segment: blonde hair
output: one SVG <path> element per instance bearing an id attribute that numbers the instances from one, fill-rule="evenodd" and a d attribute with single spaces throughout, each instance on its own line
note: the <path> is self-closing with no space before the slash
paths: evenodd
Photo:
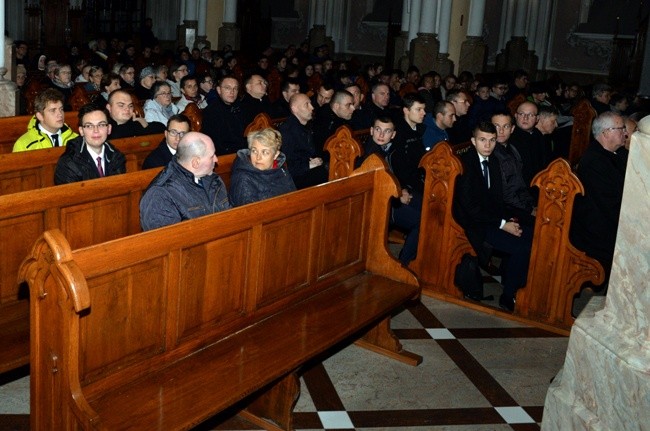
<path id="1" fill-rule="evenodd" d="M 266 147 L 272 148 L 276 153 L 279 151 L 282 144 L 282 137 L 279 131 L 272 128 L 267 128 L 252 132 L 247 136 L 248 146 L 249 150 L 254 142 L 257 142 L 261 144 Z"/>

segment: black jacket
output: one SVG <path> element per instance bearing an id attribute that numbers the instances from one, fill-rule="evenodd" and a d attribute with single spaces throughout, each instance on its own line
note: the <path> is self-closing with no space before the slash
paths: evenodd
<path id="1" fill-rule="evenodd" d="M 174 158 L 152 181 L 143 195 L 140 202 L 140 223 L 143 230 L 150 230 L 221 211 L 232 207 L 229 202 L 225 185 L 219 176 L 214 173 L 202 178 L 202 186 L 196 183 L 193 174 L 181 166 Z"/>
<path id="2" fill-rule="evenodd" d="M 333 135 L 338 128 L 343 125 L 348 125 L 349 121 L 337 116 L 332 110 L 329 104 L 324 106 L 319 110 L 314 119 L 314 143 L 316 148 L 317 154 L 325 160 L 329 160 L 329 155 L 324 152 L 324 145 L 328 138 Z"/>
<path id="3" fill-rule="evenodd" d="M 237 152 L 240 149 L 246 148 L 246 140 L 244 136 L 245 125 L 242 112 L 238 102 L 236 101 L 231 105 L 225 104 L 219 96 L 209 105 L 203 111 L 202 132 L 209 136 L 213 140 L 217 155 L 229 154 Z"/>
<path id="4" fill-rule="evenodd" d="M 169 149 L 165 139 L 163 139 L 159 144 L 145 159 L 142 166 L 142 169 L 151 169 L 151 168 L 167 166 L 174 156 Z"/>
<path id="5" fill-rule="evenodd" d="M 242 112 L 242 116 L 244 125 L 244 128 L 250 124 L 258 114 L 263 112 L 269 114 L 269 116 L 272 116 L 271 104 L 267 96 L 265 96 L 261 99 L 257 99 L 253 97 L 246 92 L 240 103 Z"/>
<path id="6" fill-rule="evenodd" d="M 111 134 L 109 135 L 109 139 L 114 139 L 139 136 L 161 133 L 165 132 L 165 125 L 159 122 L 152 122 L 145 128 L 138 122 L 132 119 L 123 124 L 119 125 L 112 119 L 109 120 L 111 127 Z"/>
<path id="7" fill-rule="evenodd" d="M 287 166 L 297 188 L 299 189 L 323 183 L 328 180 L 328 175 L 327 171 L 323 165 L 310 170 L 309 166 L 310 158 L 318 157 L 313 139 L 313 132 L 309 125 L 302 125 L 293 113 L 278 129 L 282 135 L 283 142 L 282 149 L 286 157 Z"/>
<path id="8" fill-rule="evenodd" d="M 80 136 L 67 142 L 65 153 L 61 155 L 56 166 L 54 181 L 56 185 L 82 181 L 91 179 L 100 178 L 97 167 L 97 163 L 92 157 L 88 151 L 83 137 Z M 108 176 L 126 173 L 126 160 L 124 155 L 108 141 L 104 143 L 104 175 Z"/>
<path id="9" fill-rule="evenodd" d="M 237 156 L 233 164 L 232 169 L 230 188 L 230 201 L 233 206 L 239 206 L 284 194 L 296 190 L 296 188 L 291 177 L 285 166 L 285 155 L 281 152 L 276 160 L 277 167 L 266 170 L 261 170 L 254 167 L 250 160 L 250 149 L 243 149 L 238 151 Z"/>
<path id="10" fill-rule="evenodd" d="M 425 127 L 423 124 L 418 124 L 415 131 L 412 129 L 403 117 L 395 121 L 396 134 L 393 143 L 395 147 L 391 157 L 391 165 L 393 172 L 398 179 L 402 188 L 408 188 L 416 191 L 422 194 L 424 187 L 424 171 L 418 167 L 421 159 L 426 152 L 422 139 Z"/>

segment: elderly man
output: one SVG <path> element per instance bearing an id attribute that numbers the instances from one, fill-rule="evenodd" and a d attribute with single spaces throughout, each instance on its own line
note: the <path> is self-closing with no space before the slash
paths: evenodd
<path id="1" fill-rule="evenodd" d="M 233 77 L 225 77 L 218 84 L 216 88 L 218 98 L 211 103 L 208 107 L 203 110 L 202 132 L 208 135 L 213 141 L 216 148 L 217 155 L 234 153 L 241 149 L 246 148 L 246 140 L 244 136 L 245 124 L 238 99 L 239 89 L 239 82 Z"/>
<path id="2" fill-rule="evenodd" d="M 108 176 L 126 173 L 126 158 L 120 151 L 107 141 L 111 126 L 108 120 L 109 116 L 105 109 L 91 103 L 81 107 L 78 114 L 79 122 L 79 136 L 69 141 L 63 154 L 58 160 L 55 171 L 54 181 L 56 185 L 76 182 Z"/>
<path id="3" fill-rule="evenodd" d="M 131 94 L 122 89 L 113 91 L 109 96 L 106 107 L 110 116 L 109 121 L 112 127 L 109 136 L 110 139 L 138 136 L 161 133 L 165 130 L 164 124 L 157 122 L 148 123 L 143 117 L 137 117 L 135 113 Z"/>
<path id="4" fill-rule="evenodd" d="M 164 133 L 164 138 L 160 143 L 145 159 L 141 169 L 146 169 L 165 166 L 168 164 L 176 153 L 179 141 L 191 130 L 191 123 L 188 117 L 182 114 L 178 114 L 171 117 L 170 118 L 166 129 Z"/>
<path id="5" fill-rule="evenodd" d="M 590 102 L 597 113 L 599 115 L 612 109 L 609 105 L 612 93 L 612 89 L 609 85 L 600 83 L 594 85 L 592 89 L 592 98 Z"/>
<path id="6" fill-rule="evenodd" d="M 523 163 L 522 172 L 524 182 L 529 185 L 536 174 L 544 168 L 544 151 L 541 132 L 535 127 L 538 120 L 538 108 L 536 104 L 531 102 L 524 102 L 519 105 L 515 113 L 516 128 L 513 132 L 509 141 L 518 151 L 521 157 Z"/>
<path id="7" fill-rule="evenodd" d="M 162 172 L 155 177 L 145 192 L 140 202 L 140 221 L 142 229 L 146 231 L 225 210 L 231 207 L 229 202 L 225 185 L 221 178 L 213 172 L 217 159 L 213 142 L 208 136 L 197 132 L 188 132 L 179 142 L 176 155 Z"/>
<path id="8" fill-rule="evenodd" d="M 605 270 L 606 278 L 600 289 L 606 289 L 612 264 L 624 184 L 628 151 L 624 148 L 627 132 L 623 117 L 613 112 L 605 112 L 597 117 L 592 124 L 592 131 L 595 141 L 589 146 L 580 160 L 576 173 L 585 189 L 584 196 L 576 198 L 571 227 L 571 242 L 579 249 L 600 262 Z"/>
<path id="9" fill-rule="evenodd" d="M 290 99 L 291 114 L 279 128 L 283 141 L 282 149 L 286 156 L 287 166 L 297 188 L 299 189 L 323 183 L 328 180 L 328 173 L 323 164 L 323 160 L 317 154 L 312 131 L 308 124 L 312 117 L 314 109 L 308 96 L 299 92 Z"/>

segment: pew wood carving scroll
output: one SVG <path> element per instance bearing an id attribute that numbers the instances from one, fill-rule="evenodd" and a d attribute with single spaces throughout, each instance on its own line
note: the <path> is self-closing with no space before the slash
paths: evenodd
<path id="1" fill-rule="evenodd" d="M 329 181 L 349 176 L 354 169 L 354 162 L 356 158 L 361 156 L 362 152 L 361 147 L 357 141 L 352 136 L 351 130 L 346 126 L 341 126 L 336 131 L 325 143 L 324 148 L 330 154 Z"/>

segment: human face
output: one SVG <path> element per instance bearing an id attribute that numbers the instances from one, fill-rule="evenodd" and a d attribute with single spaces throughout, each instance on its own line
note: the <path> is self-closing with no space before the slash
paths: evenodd
<path id="1" fill-rule="evenodd" d="M 130 67 L 129 67 L 122 73 L 121 74 L 122 79 L 126 82 L 128 83 L 132 83 L 134 81 L 135 77 L 135 72 L 134 68 Z"/>
<path id="2" fill-rule="evenodd" d="M 354 107 L 353 98 L 349 96 L 342 97 L 341 103 L 333 103 L 332 110 L 337 116 L 346 120 L 351 120 L 352 116 L 355 109 Z"/>
<path id="3" fill-rule="evenodd" d="M 514 80 L 515 85 L 520 89 L 522 89 L 526 87 L 529 81 L 529 80 L 528 76 L 523 76 Z"/>
<path id="4" fill-rule="evenodd" d="M 537 113 L 538 111 L 536 105 L 532 103 L 526 102 L 520 105 L 517 110 L 516 116 L 516 120 L 517 126 L 524 131 L 528 132 L 532 130 L 535 126 L 538 120 Z"/>
<path id="5" fill-rule="evenodd" d="M 272 168 L 274 161 L 278 158 L 279 152 L 269 147 L 264 145 L 257 141 L 253 141 L 250 147 L 250 159 L 253 166 L 260 170 L 268 170 Z"/>
<path id="6" fill-rule="evenodd" d="M 553 115 L 545 116 L 539 118 L 537 125 L 538 130 L 545 135 L 550 134 L 558 127 L 557 120 L 557 116 Z"/>
<path id="7" fill-rule="evenodd" d="M 71 78 L 72 78 L 71 74 L 71 70 L 69 67 L 65 67 L 60 69 L 58 75 L 57 74 L 57 79 L 64 84 L 67 84 L 71 82 Z"/>
<path id="8" fill-rule="evenodd" d="M 229 105 L 235 102 L 238 95 L 239 85 L 237 80 L 233 78 L 224 78 L 220 84 L 217 88 L 217 91 L 223 102 Z"/>
<path id="9" fill-rule="evenodd" d="M 612 123 L 601 132 L 601 136 L 596 137 L 603 147 L 608 150 L 614 152 L 625 145 L 625 142 L 627 138 L 627 129 L 621 116 L 615 116 L 612 121 Z"/>
<path id="10" fill-rule="evenodd" d="M 351 93 L 353 97 L 353 101 L 355 110 L 360 108 L 359 107 L 362 99 L 361 90 L 356 86 L 357 85 L 346 88 L 347 91 Z"/>
<path id="11" fill-rule="evenodd" d="M 370 133 L 372 138 L 375 143 L 381 146 L 385 145 L 391 142 L 394 138 L 396 134 L 393 122 L 384 123 L 377 120 L 371 129 Z"/>
<path id="12" fill-rule="evenodd" d="M 625 120 L 626 132 L 626 136 L 625 143 L 624 145 L 626 149 L 629 149 L 631 141 L 631 137 L 634 132 L 638 131 L 638 125 L 635 121 L 628 118 L 628 119 Z"/>
<path id="13" fill-rule="evenodd" d="M 496 143 L 496 134 L 482 131 L 477 131 L 475 136 L 471 138 L 471 142 L 475 147 L 478 153 L 484 157 L 489 157 L 492 153 L 495 147 Z"/>
<path id="14" fill-rule="evenodd" d="M 451 90 L 455 88 L 456 86 L 456 79 L 451 77 L 447 77 L 449 78 L 445 79 L 445 87 L 447 90 Z"/>
<path id="15" fill-rule="evenodd" d="M 501 97 L 504 96 L 508 89 L 508 85 L 504 84 L 497 84 L 492 87 L 492 91 L 497 97 Z"/>
<path id="16" fill-rule="evenodd" d="M 169 123 L 164 133 L 167 145 L 175 150 L 176 150 L 181 139 L 184 135 L 190 131 L 190 126 L 186 122 L 182 122 L 173 120 L 169 122 Z"/>
<path id="17" fill-rule="evenodd" d="M 458 117 L 466 115 L 468 111 L 470 104 L 469 100 L 465 94 L 461 92 L 456 97 L 451 103 L 453 104 L 456 111 L 456 116 Z"/>
<path id="18" fill-rule="evenodd" d="M 106 92 L 109 94 L 114 91 L 120 89 L 121 89 L 121 87 L 119 79 L 113 79 L 110 84 L 109 86 L 105 87 Z"/>
<path id="19" fill-rule="evenodd" d="M 111 125 L 109 124 L 104 112 L 98 110 L 90 112 L 83 116 L 79 128 L 79 133 L 84 139 L 87 145 L 97 152 L 101 151 L 101 147 L 106 140 L 111 131 Z"/>
<path id="20" fill-rule="evenodd" d="M 477 90 L 477 94 L 479 98 L 485 101 L 487 101 L 489 98 L 490 93 L 489 92 L 489 88 L 487 87 L 482 87 Z"/>
<path id="21" fill-rule="evenodd" d="M 156 95 L 155 94 L 153 99 L 157 101 L 161 106 L 166 107 L 172 104 L 172 97 L 171 88 L 167 85 L 163 85 L 158 88 Z"/>
<path id="22" fill-rule="evenodd" d="M 52 102 L 46 102 L 46 106 L 43 113 L 37 112 L 36 117 L 40 123 L 41 127 L 51 134 L 59 131 L 64 126 L 64 111 L 62 101 L 54 101 Z"/>
<path id="23" fill-rule="evenodd" d="M 185 95 L 190 98 L 194 98 L 197 97 L 199 87 L 195 79 L 189 79 L 187 80 L 186 80 L 185 84 L 181 90 L 181 92 Z"/>
<path id="24" fill-rule="evenodd" d="M 323 70 L 326 72 L 332 69 L 333 68 L 333 64 L 331 60 L 325 60 L 323 63 Z"/>
<path id="25" fill-rule="evenodd" d="M 258 75 L 253 75 L 250 80 L 246 86 L 246 90 L 251 96 L 255 98 L 260 99 L 266 94 L 268 84 L 266 80 L 262 76 Z"/>
<path id="26" fill-rule="evenodd" d="M 259 67 L 264 70 L 268 69 L 269 64 L 269 60 L 267 58 L 263 58 L 258 61 L 258 63 Z"/>
<path id="27" fill-rule="evenodd" d="M 605 104 L 609 104 L 611 97 L 611 92 L 607 91 L 603 91 L 595 97 L 596 100 L 600 102 Z"/>
<path id="28" fill-rule="evenodd" d="M 189 73 L 187 66 L 183 65 L 181 65 L 177 70 L 173 72 L 173 76 L 175 81 L 178 82 L 185 76 Z"/>
<path id="29" fill-rule="evenodd" d="M 132 119 L 134 112 L 134 105 L 130 95 L 124 92 L 119 92 L 112 95 L 111 102 L 106 106 L 112 119 L 118 124 L 123 124 Z"/>
<path id="30" fill-rule="evenodd" d="M 425 104 L 417 102 L 414 102 L 410 108 L 403 108 L 404 117 L 407 122 L 411 127 L 415 127 L 416 124 L 422 124 L 423 120 L 426 113 L 425 110 Z"/>
<path id="31" fill-rule="evenodd" d="M 308 121 L 312 119 L 314 109 L 309 98 L 305 94 L 301 94 L 294 97 L 296 98 L 294 102 L 291 106 L 291 110 L 301 124 L 305 125 Z"/>
<path id="32" fill-rule="evenodd" d="M 91 68 L 89 72 L 89 77 L 91 82 L 97 85 L 100 85 L 102 77 L 103 77 L 103 72 L 101 68 L 99 67 L 91 67 Z"/>
<path id="33" fill-rule="evenodd" d="M 443 130 L 453 127 L 453 125 L 456 121 L 455 109 L 451 106 L 448 105 L 443 114 L 438 114 L 437 119 L 439 118 L 440 125 Z"/>
<path id="34" fill-rule="evenodd" d="M 289 84 L 289 88 L 287 90 L 282 92 L 284 98 L 288 103 L 292 96 L 299 93 L 300 91 L 300 86 L 297 84 Z"/>
<path id="35" fill-rule="evenodd" d="M 206 79 L 202 81 L 200 85 L 200 89 L 204 92 L 207 93 L 211 90 L 213 89 L 214 83 L 212 79 L 213 78 L 204 78 Z"/>
<path id="36" fill-rule="evenodd" d="M 388 86 L 384 85 L 380 85 L 375 88 L 375 90 L 372 94 L 372 100 L 375 105 L 379 107 L 384 108 L 388 106 L 390 98 L 390 94 Z"/>
<path id="37" fill-rule="evenodd" d="M 90 79 L 90 71 L 92 67 L 89 65 L 87 65 L 83 67 L 82 71 L 82 75 L 83 77 L 86 81 L 87 83 Z"/>
<path id="38" fill-rule="evenodd" d="M 195 177 L 200 178 L 210 175 L 213 173 L 215 165 L 218 160 L 216 155 L 213 141 L 208 137 L 206 136 L 202 138 L 206 144 L 205 148 L 205 152 L 203 156 L 199 157 L 195 157 L 192 161 L 192 165 L 194 172 Z"/>
<path id="39" fill-rule="evenodd" d="M 326 90 L 322 87 L 320 87 L 317 94 L 317 102 L 319 106 L 322 106 L 330 102 L 332 97 L 334 94 L 334 89 L 330 90 Z"/>
<path id="40" fill-rule="evenodd" d="M 514 129 L 514 126 L 508 116 L 500 115 L 496 115 L 492 117 L 492 122 L 496 128 L 497 132 L 497 142 L 501 144 L 505 144 L 509 139 Z"/>
<path id="41" fill-rule="evenodd" d="M 146 75 L 141 81 L 141 85 L 145 88 L 150 89 L 152 86 L 156 81 L 156 77 L 153 75 Z"/>
<path id="42" fill-rule="evenodd" d="M 310 77 L 313 75 L 314 71 L 314 67 L 311 65 L 307 65 L 304 70 L 305 74 L 305 76 Z"/>

